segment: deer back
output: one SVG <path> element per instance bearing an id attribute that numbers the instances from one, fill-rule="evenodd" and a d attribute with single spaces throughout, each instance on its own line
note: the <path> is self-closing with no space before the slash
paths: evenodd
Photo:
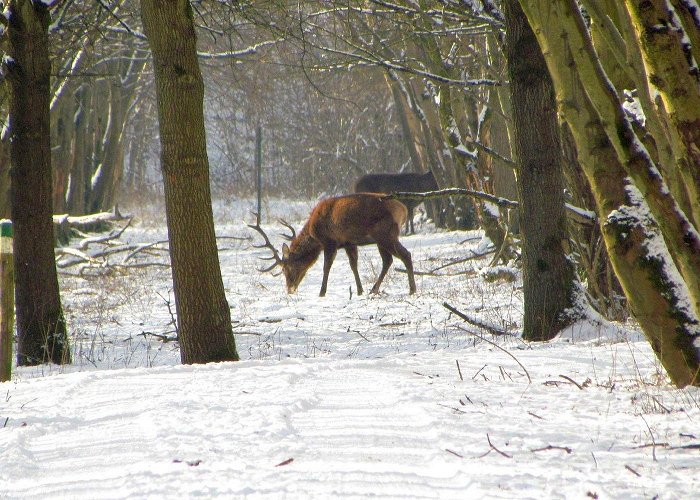
<path id="1" fill-rule="evenodd" d="M 375 193 L 357 193 L 349 195 L 325 199 L 318 203 L 312 212 L 307 223 L 309 234 L 322 244 L 326 242 L 333 242 L 339 246 L 349 243 L 359 245 L 371 243 L 376 241 L 376 235 L 384 233 L 389 237 L 389 229 L 395 226 L 396 234 L 394 238 L 398 236 L 398 230 L 404 223 L 407 217 L 407 209 L 401 202 L 392 199 L 382 200 L 382 195 Z"/>

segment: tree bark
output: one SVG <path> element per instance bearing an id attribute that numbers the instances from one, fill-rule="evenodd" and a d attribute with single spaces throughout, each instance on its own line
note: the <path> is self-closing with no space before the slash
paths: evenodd
<path id="1" fill-rule="evenodd" d="M 536 35 L 555 85 L 559 109 L 570 126 L 578 149 L 579 159 L 591 186 L 596 202 L 601 228 L 613 267 L 628 299 L 630 307 L 657 356 L 676 386 L 700 385 L 700 350 L 697 346 L 699 324 L 683 282 L 679 282 L 674 263 L 664 251 L 661 233 L 665 230 L 650 214 L 646 196 L 632 183 L 626 167 L 630 151 L 619 151 L 614 142 L 621 139 L 615 134 L 621 129 L 609 130 L 605 120 L 618 112 L 619 104 L 615 99 L 602 98 L 588 87 L 597 76 L 575 63 L 578 46 L 570 45 L 573 33 L 583 20 L 573 21 L 580 13 L 577 7 L 564 0 L 521 0 L 521 4 Z M 598 97 L 595 107 L 592 95 Z M 610 107 L 601 114 L 601 107 Z M 596 62 L 588 61 L 588 67 Z"/>
<path id="2" fill-rule="evenodd" d="M 42 1 L 10 0 L 8 30 L 9 47 L 6 68 L 11 88 L 10 113 L 12 218 L 14 229 L 14 247 L 18 344 L 17 365 L 31 365 L 49 362 L 62 364 L 71 362 L 70 348 L 60 299 L 53 244 L 52 199 L 52 184 L 49 107 L 50 103 L 50 64 L 48 50 L 48 30 L 50 15 L 47 7 Z"/>
<path id="3" fill-rule="evenodd" d="M 605 129 L 606 134 L 624 168 L 642 194 L 661 231 L 671 256 L 687 286 L 690 297 L 690 306 L 696 316 L 700 316 L 700 236 L 673 196 L 659 170 L 635 133 L 630 122 L 620 104 L 620 99 L 603 70 L 586 30 L 585 22 L 574 0 L 557 0 L 550 7 L 562 21 L 562 30 L 566 32 L 571 55 L 584 83 L 585 92 Z"/>
<path id="4" fill-rule="evenodd" d="M 7 219 L 11 217 L 10 177 L 11 165 L 10 161 L 9 144 L 4 138 L 0 138 L 0 218 L 4 218 Z"/>
<path id="5" fill-rule="evenodd" d="M 522 239 L 524 308 L 523 338 L 529 340 L 550 340 L 575 319 L 571 313 L 575 294 L 575 275 L 573 266 L 567 259 L 565 248 L 568 248 L 563 190 L 563 158 L 553 85 L 538 43 L 517 0 L 506 0 L 505 5 L 506 33 L 506 56 L 510 81 L 515 147 L 519 170 L 517 181 L 520 203 L 520 227 Z"/>
<path id="6" fill-rule="evenodd" d="M 182 362 L 186 364 L 238 360 L 232 329 L 229 308 L 225 295 L 218 257 L 210 195 L 209 172 L 203 114 L 203 83 L 196 55 L 196 36 L 189 0 L 141 0 L 142 23 L 153 54 L 161 144 L 161 165 L 163 174 L 173 279 Z"/>
<path id="7" fill-rule="evenodd" d="M 86 111 L 91 92 L 86 85 L 82 85 L 74 92 L 74 97 L 77 104 L 72 123 L 74 130 L 72 137 L 69 160 L 70 179 L 66 195 L 66 210 L 72 215 L 82 215 L 86 213 L 86 194 L 87 190 L 86 177 L 89 162 L 86 153 L 86 145 L 88 138 L 87 127 L 89 122 Z"/>
<path id="8" fill-rule="evenodd" d="M 683 50 L 685 33 L 682 26 L 676 24 L 676 19 L 666 0 L 625 0 L 634 26 L 638 44 L 641 48 L 647 73 L 654 88 L 659 94 L 670 123 L 671 141 L 675 162 L 682 178 L 690 201 L 690 212 L 686 215 L 694 221 L 696 228 L 700 228 L 700 96 L 697 69 L 691 70 L 688 60 L 688 54 Z"/>

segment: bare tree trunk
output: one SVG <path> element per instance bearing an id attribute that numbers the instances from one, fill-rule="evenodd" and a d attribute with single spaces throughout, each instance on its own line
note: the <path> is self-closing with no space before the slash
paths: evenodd
<path id="1" fill-rule="evenodd" d="M 573 266 L 567 259 L 564 248 L 568 248 L 563 190 L 563 160 L 553 85 L 537 41 L 517 0 L 505 0 L 506 35 L 506 56 L 510 81 L 516 155 L 519 163 L 518 187 L 520 206 L 520 224 L 522 240 L 524 308 L 523 338 L 530 340 L 550 340 L 575 320 L 572 311 L 575 302 L 575 275 Z"/>
<path id="2" fill-rule="evenodd" d="M 85 109 L 89 100 L 90 91 L 87 86 L 81 85 L 74 93 L 77 104 L 76 110 L 72 118 L 72 125 L 74 130 L 72 138 L 69 160 L 70 179 L 66 196 L 66 209 L 72 215 L 82 215 L 86 213 L 86 194 L 87 190 L 86 175 L 88 168 L 88 159 L 86 154 L 87 126 L 88 118 Z"/>
<path id="3" fill-rule="evenodd" d="M 695 228 L 700 228 L 700 97 L 697 67 L 691 68 L 688 59 L 689 54 L 684 51 L 684 32 L 682 26 L 676 25 L 676 19 L 668 5 L 667 0 L 626 0 L 635 30 L 638 44 L 641 48 L 647 73 L 653 79 L 654 91 L 659 93 L 670 123 L 671 141 L 675 161 L 690 201 L 690 210 L 686 215 L 695 222 Z M 689 26 L 697 36 L 697 27 Z"/>
<path id="4" fill-rule="evenodd" d="M 232 329 L 229 308 L 225 295 L 218 257 L 212 212 L 203 110 L 203 84 L 196 53 L 196 36 L 193 23 L 191 6 L 188 0 L 142 0 L 141 9 L 144 28 L 153 54 L 162 152 L 161 159 L 166 201 L 166 211 L 182 362 L 186 364 L 238 360 Z"/>
<path id="5" fill-rule="evenodd" d="M 11 217 L 10 178 L 10 174 L 11 166 L 10 161 L 9 142 L 0 137 L 0 218 L 4 218 L 7 219 Z"/>
<path id="6" fill-rule="evenodd" d="M 682 213 L 669 212 L 665 215 L 676 220 L 663 224 L 649 213 L 649 209 L 664 193 L 653 193 L 647 181 L 629 173 L 637 165 L 629 165 L 630 161 L 650 161 L 639 153 L 633 155 L 631 150 L 638 144 L 616 117 L 609 124 L 610 115 L 619 116 L 619 101 L 599 92 L 601 74 L 589 69 L 596 61 L 581 62 L 579 57 L 592 57 L 589 49 L 577 54 L 581 47 L 573 41 L 581 35 L 582 20 L 577 6 L 566 0 L 521 0 L 521 4 L 537 37 L 556 87 L 560 110 L 569 124 L 577 145 L 580 162 L 590 183 L 596 202 L 601 228 L 612 264 L 629 301 L 630 307 L 655 352 L 673 382 L 680 387 L 700 384 L 700 350 L 697 346 L 699 319 L 687 297 L 692 284 L 680 282 L 673 262 L 664 251 L 663 241 L 674 243 L 676 236 L 665 234 L 683 224 Z M 687 240 L 688 250 L 694 249 L 692 236 Z"/>
<path id="7" fill-rule="evenodd" d="M 62 364 L 72 362 L 61 303 L 53 251 L 52 185 L 49 106 L 50 102 L 50 65 L 48 49 L 48 30 L 50 15 L 45 3 L 26 0 L 11 0 L 8 6 L 10 11 L 8 28 L 9 48 L 6 68 L 11 87 L 10 105 L 12 176 L 12 217 L 14 228 L 14 247 L 18 344 L 17 365 L 31 365 L 49 362 Z"/>
<path id="8" fill-rule="evenodd" d="M 98 167 L 93 177 L 92 188 L 90 192 L 89 213 L 95 213 L 110 210 L 115 179 L 122 172 L 119 162 L 123 160 L 121 138 L 124 125 L 125 111 L 124 94 L 118 86 L 110 84 L 108 91 L 109 99 L 109 105 L 107 123 L 102 148 L 102 153 Z"/>
<path id="9" fill-rule="evenodd" d="M 70 145 L 75 132 L 72 126 L 72 122 L 74 107 L 71 100 L 63 100 L 60 104 L 55 107 L 52 116 L 52 130 L 55 147 L 52 153 L 53 187 L 53 210 L 57 213 L 64 213 L 66 209 L 66 192 L 69 187 L 70 163 Z"/>
<path id="10" fill-rule="evenodd" d="M 594 307 L 607 318 L 620 321 L 626 320 L 629 315 L 623 291 L 612 267 L 599 225 L 582 225 L 569 221 L 569 233 L 574 252 L 578 257 L 578 266 L 585 274 L 588 294 Z M 573 205 L 585 209 L 595 211 L 596 201 L 584 172 L 579 163 L 575 142 L 568 124 L 562 123 L 562 143 L 565 160 L 564 174 Z"/>

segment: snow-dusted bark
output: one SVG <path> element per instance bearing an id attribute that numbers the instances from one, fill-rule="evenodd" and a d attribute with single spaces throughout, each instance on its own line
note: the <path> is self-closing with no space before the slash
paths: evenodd
<path id="1" fill-rule="evenodd" d="M 691 52 L 689 39 L 679 17 L 666 0 L 647 0 L 643 2 L 636 0 L 627 0 L 627 4 L 634 27 L 638 45 L 642 50 L 646 72 L 653 87 L 653 91 L 658 94 L 668 121 L 675 164 L 684 183 L 690 202 L 690 212 L 688 217 L 695 221 L 696 228 L 700 226 L 700 83 L 698 79 L 698 68 Z M 686 24 L 687 28 L 697 35 L 698 27 Z"/>
<path id="2" fill-rule="evenodd" d="M 582 39 L 580 12 L 575 2 L 568 0 L 520 0 L 536 34 L 555 84 L 560 111 L 570 126 L 579 150 L 579 159 L 593 190 L 607 248 L 613 265 L 634 314 L 670 377 L 679 386 L 700 385 L 700 347 L 696 281 L 700 267 L 691 268 L 700 254 L 696 246 L 697 235 L 674 203 L 651 159 L 634 135 L 599 66 L 593 58 L 594 54 Z M 686 267 L 677 265 L 682 255 Z M 677 253 L 671 260 L 668 250 Z"/>

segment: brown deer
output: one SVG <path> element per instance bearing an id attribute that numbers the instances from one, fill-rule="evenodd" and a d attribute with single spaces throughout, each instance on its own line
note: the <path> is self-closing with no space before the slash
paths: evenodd
<path id="1" fill-rule="evenodd" d="M 382 269 L 370 293 L 378 293 L 381 284 L 395 256 L 403 262 L 407 269 L 410 295 L 415 293 L 416 289 L 411 254 L 399 241 L 400 228 L 406 219 L 407 209 L 401 202 L 391 199 L 382 199 L 383 195 L 375 193 L 361 193 L 323 199 L 313 209 L 306 223 L 298 236 L 290 225 L 282 221 L 292 232 L 290 245 L 284 244 L 281 258 L 260 225 L 248 225 L 263 237 L 265 243 L 257 247 L 271 249 L 273 264 L 262 271 L 269 271 L 280 265 L 285 276 L 288 294 L 295 293 L 307 270 L 315 263 L 322 250 L 324 254 L 323 279 L 319 296 L 325 296 L 329 273 L 338 249 L 345 249 L 357 286 L 357 293 L 362 294 L 363 290 L 357 267 L 358 259 L 358 246 L 372 244 L 376 244 L 382 259 Z"/>
<path id="2" fill-rule="evenodd" d="M 421 192 L 419 193 L 438 190 L 438 185 L 431 170 L 423 174 L 416 173 L 380 174 L 368 174 L 361 177 L 356 183 L 354 189 L 355 193 L 366 192 L 384 193 L 401 192 Z M 406 233 L 410 234 L 414 234 L 413 212 L 415 207 L 422 201 L 405 199 L 400 201 L 406 205 L 408 210 L 408 214 L 406 226 Z"/>

